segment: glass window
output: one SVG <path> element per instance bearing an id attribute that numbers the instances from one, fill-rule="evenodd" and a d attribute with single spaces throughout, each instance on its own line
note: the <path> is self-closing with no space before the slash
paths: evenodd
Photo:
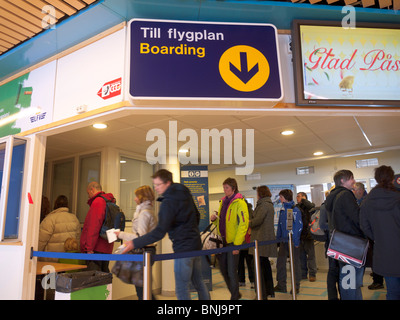
<path id="1" fill-rule="evenodd" d="M 53 163 L 53 175 L 51 193 L 50 205 L 51 211 L 54 206 L 54 202 L 58 196 L 62 195 L 67 196 L 70 207 L 69 209 L 71 210 L 73 201 L 73 189 L 74 167 L 74 159 L 69 159 L 58 162 Z"/>
<path id="2" fill-rule="evenodd" d="M 12 147 L 10 148 L 11 154 L 11 164 L 9 168 L 4 167 L 7 162 L 7 158 L 9 159 L 7 152 L 6 143 L 2 143 L 0 146 L 0 179 L 3 190 L 8 187 L 8 194 L 6 203 L 2 198 L 2 205 L 4 206 L 6 214 L 2 218 L 4 223 L 2 232 L 2 239 L 18 239 L 19 231 L 18 233 L 19 227 L 21 201 L 24 173 L 26 145 L 26 140 L 14 138 L 10 138 L 7 143 L 12 143 Z M 9 179 L 8 186 L 4 184 L 3 178 L 5 173 Z"/>
<path id="3" fill-rule="evenodd" d="M 119 205 L 121 209 L 125 214 L 127 220 L 132 220 L 133 215 L 136 209 L 135 196 L 134 191 L 139 187 L 143 185 L 148 185 L 152 187 L 153 166 L 146 162 L 137 160 L 122 156 L 120 159 L 120 200 Z"/>
<path id="4" fill-rule="evenodd" d="M 87 191 L 87 187 L 89 183 L 95 181 L 100 182 L 100 174 L 101 156 L 100 152 L 95 154 L 87 155 L 79 157 L 79 172 L 78 193 L 77 212 L 77 216 L 80 222 L 83 223 L 85 219 L 87 213 L 89 209 L 87 202 L 88 198 Z"/>

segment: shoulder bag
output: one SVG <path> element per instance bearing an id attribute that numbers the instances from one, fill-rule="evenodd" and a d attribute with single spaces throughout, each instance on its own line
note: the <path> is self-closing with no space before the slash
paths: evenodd
<path id="1" fill-rule="evenodd" d="M 350 265 L 360 268 L 365 264 L 368 248 L 369 245 L 368 240 L 363 238 L 341 232 L 335 229 L 332 234 L 327 252 L 327 256 Z M 333 217 L 335 209 L 335 205 L 338 198 L 340 194 L 339 194 L 334 201 L 335 201 L 332 211 L 332 220 L 334 220 Z"/>

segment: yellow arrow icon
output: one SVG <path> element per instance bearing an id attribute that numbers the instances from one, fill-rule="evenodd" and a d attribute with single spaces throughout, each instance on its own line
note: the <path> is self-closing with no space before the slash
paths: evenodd
<path id="1" fill-rule="evenodd" d="M 235 90 L 246 92 L 254 91 L 260 88 L 265 84 L 269 77 L 270 72 L 269 63 L 263 54 L 258 50 L 252 47 L 243 45 L 239 45 L 230 48 L 223 53 L 219 62 L 219 71 L 221 76 L 226 83 Z"/>

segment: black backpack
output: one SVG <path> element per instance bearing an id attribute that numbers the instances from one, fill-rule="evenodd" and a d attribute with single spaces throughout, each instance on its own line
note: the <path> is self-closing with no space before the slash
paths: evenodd
<path id="1" fill-rule="evenodd" d="M 106 231 L 113 228 L 116 229 L 120 229 L 120 231 L 124 231 L 125 227 L 125 216 L 124 214 L 121 210 L 118 205 L 111 200 L 106 199 L 106 198 L 101 195 L 98 196 L 102 198 L 106 201 L 106 212 L 104 221 L 102 226 L 100 230 L 100 237 L 108 241 Z"/>

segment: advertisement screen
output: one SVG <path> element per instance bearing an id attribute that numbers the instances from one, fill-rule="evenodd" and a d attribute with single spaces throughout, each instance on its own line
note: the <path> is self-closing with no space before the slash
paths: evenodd
<path id="1" fill-rule="evenodd" d="M 297 101 L 300 105 L 311 105 L 315 104 L 330 105 L 387 105 L 399 104 L 400 96 L 400 29 L 356 26 L 356 28 L 344 28 L 340 26 L 299 24 L 294 28 L 295 42 L 295 71 L 296 77 L 299 82 L 296 89 Z"/>

